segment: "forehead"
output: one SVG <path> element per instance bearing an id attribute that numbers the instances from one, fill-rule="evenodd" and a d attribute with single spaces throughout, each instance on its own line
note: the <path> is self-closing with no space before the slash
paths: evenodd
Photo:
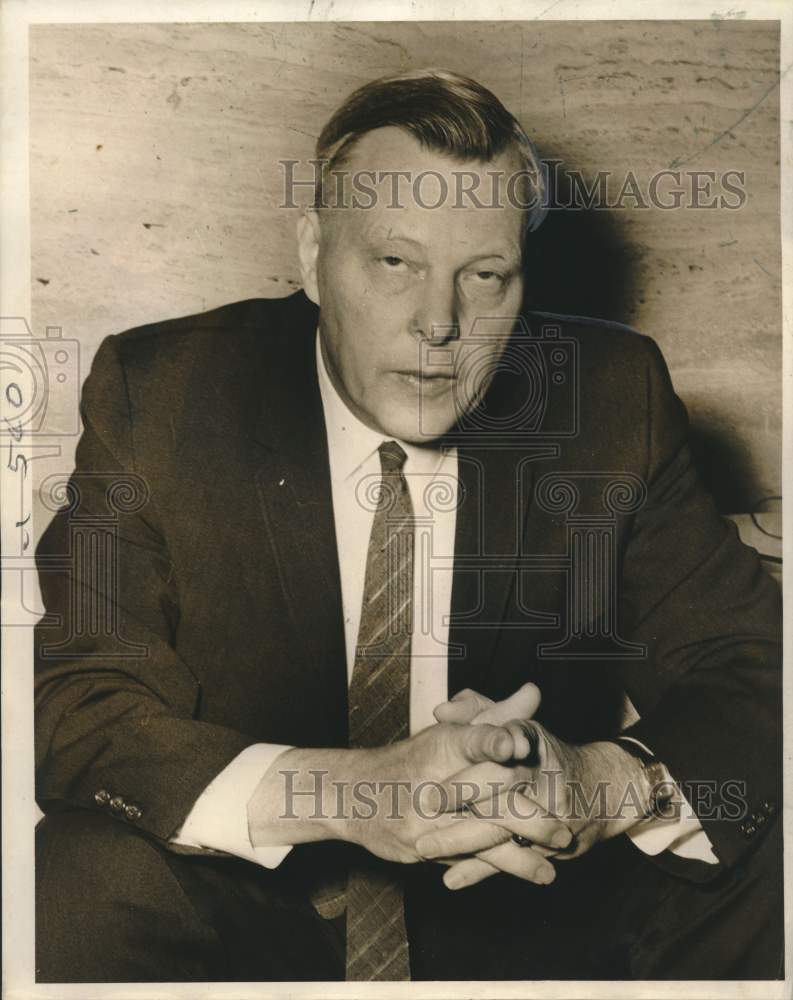
<path id="1" fill-rule="evenodd" d="M 443 153 L 423 147 L 414 137 L 398 128 L 388 127 L 367 132 L 352 147 L 339 168 L 343 173 L 343 195 L 339 200 L 347 207 L 333 210 L 345 227 L 368 239 L 411 239 L 428 247 L 445 245 L 462 250 L 499 244 L 519 254 L 524 214 L 509 196 L 510 180 L 524 167 L 516 150 L 509 148 L 488 162 L 455 159 Z M 331 173 L 327 201 L 332 205 L 339 190 Z"/>

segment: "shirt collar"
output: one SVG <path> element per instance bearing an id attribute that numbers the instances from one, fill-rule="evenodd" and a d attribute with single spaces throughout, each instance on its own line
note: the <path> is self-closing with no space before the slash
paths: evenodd
<path id="1" fill-rule="evenodd" d="M 405 473 L 415 472 L 426 474 L 436 472 L 444 453 L 438 448 L 419 447 L 383 434 L 368 427 L 350 410 L 333 385 L 322 357 L 319 331 L 316 333 L 316 364 L 331 461 L 331 476 L 333 480 L 347 480 L 377 451 L 382 442 L 395 439 L 406 453 Z"/>

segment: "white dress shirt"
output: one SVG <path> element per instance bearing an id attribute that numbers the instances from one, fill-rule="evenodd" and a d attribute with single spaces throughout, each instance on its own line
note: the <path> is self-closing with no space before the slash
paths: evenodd
<path id="1" fill-rule="evenodd" d="M 434 723 L 433 708 L 447 699 L 447 655 L 457 498 L 457 449 L 443 450 L 398 442 L 407 455 L 404 470 L 416 519 L 413 623 L 410 677 L 410 730 L 413 734 Z M 352 675 L 360 619 L 368 545 L 375 508 L 366 498 L 366 486 L 380 480 L 379 446 L 389 438 L 367 427 L 350 411 L 333 386 L 322 359 L 318 335 L 316 352 L 317 370 L 327 434 L 335 529 L 340 571 L 348 682 Z M 273 869 L 283 860 L 291 847 L 254 847 L 249 838 L 246 807 L 260 780 L 287 746 L 257 743 L 243 751 L 214 779 L 199 798 L 173 842 L 185 846 L 225 852 Z M 677 821 L 647 819 L 628 832 L 635 845 L 651 856 L 667 849 L 681 856 L 717 863 L 712 846 L 688 803 Z"/>

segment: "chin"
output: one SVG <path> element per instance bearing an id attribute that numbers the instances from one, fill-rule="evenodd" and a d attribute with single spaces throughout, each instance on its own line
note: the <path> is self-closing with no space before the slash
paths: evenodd
<path id="1" fill-rule="evenodd" d="M 380 422 L 382 427 L 386 428 L 389 435 L 411 444 L 426 445 L 444 435 L 454 425 L 455 417 L 448 407 L 436 407 L 423 405 L 420 410 L 413 406 L 409 412 L 396 412 L 392 410 L 384 416 Z"/>

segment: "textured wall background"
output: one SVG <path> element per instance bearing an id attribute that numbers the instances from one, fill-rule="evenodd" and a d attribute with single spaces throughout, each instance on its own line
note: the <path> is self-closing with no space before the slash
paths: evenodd
<path id="1" fill-rule="evenodd" d="M 296 210 L 281 209 L 280 158 L 309 159 L 319 127 L 351 89 L 378 75 L 416 66 L 441 65 L 473 76 L 489 87 L 518 115 L 545 155 L 589 176 L 607 168 L 620 180 L 632 169 L 645 193 L 652 175 L 662 169 L 746 171 L 746 203 L 738 211 L 626 207 L 618 210 L 555 212 L 539 232 L 533 274 L 537 308 L 601 316 L 629 323 L 658 339 L 690 413 L 704 473 L 725 512 L 745 509 L 761 496 L 780 492 L 781 339 L 778 112 L 778 30 L 772 22 L 450 23 L 269 24 L 37 26 L 31 29 L 31 156 L 33 319 L 36 333 L 53 324 L 81 343 L 83 376 L 102 337 L 140 323 L 206 309 L 238 298 L 285 295 L 299 286 L 293 239 Z M 65 392 L 52 402 L 66 420 L 71 403 Z M 69 465 L 70 444 L 54 469 Z"/>

